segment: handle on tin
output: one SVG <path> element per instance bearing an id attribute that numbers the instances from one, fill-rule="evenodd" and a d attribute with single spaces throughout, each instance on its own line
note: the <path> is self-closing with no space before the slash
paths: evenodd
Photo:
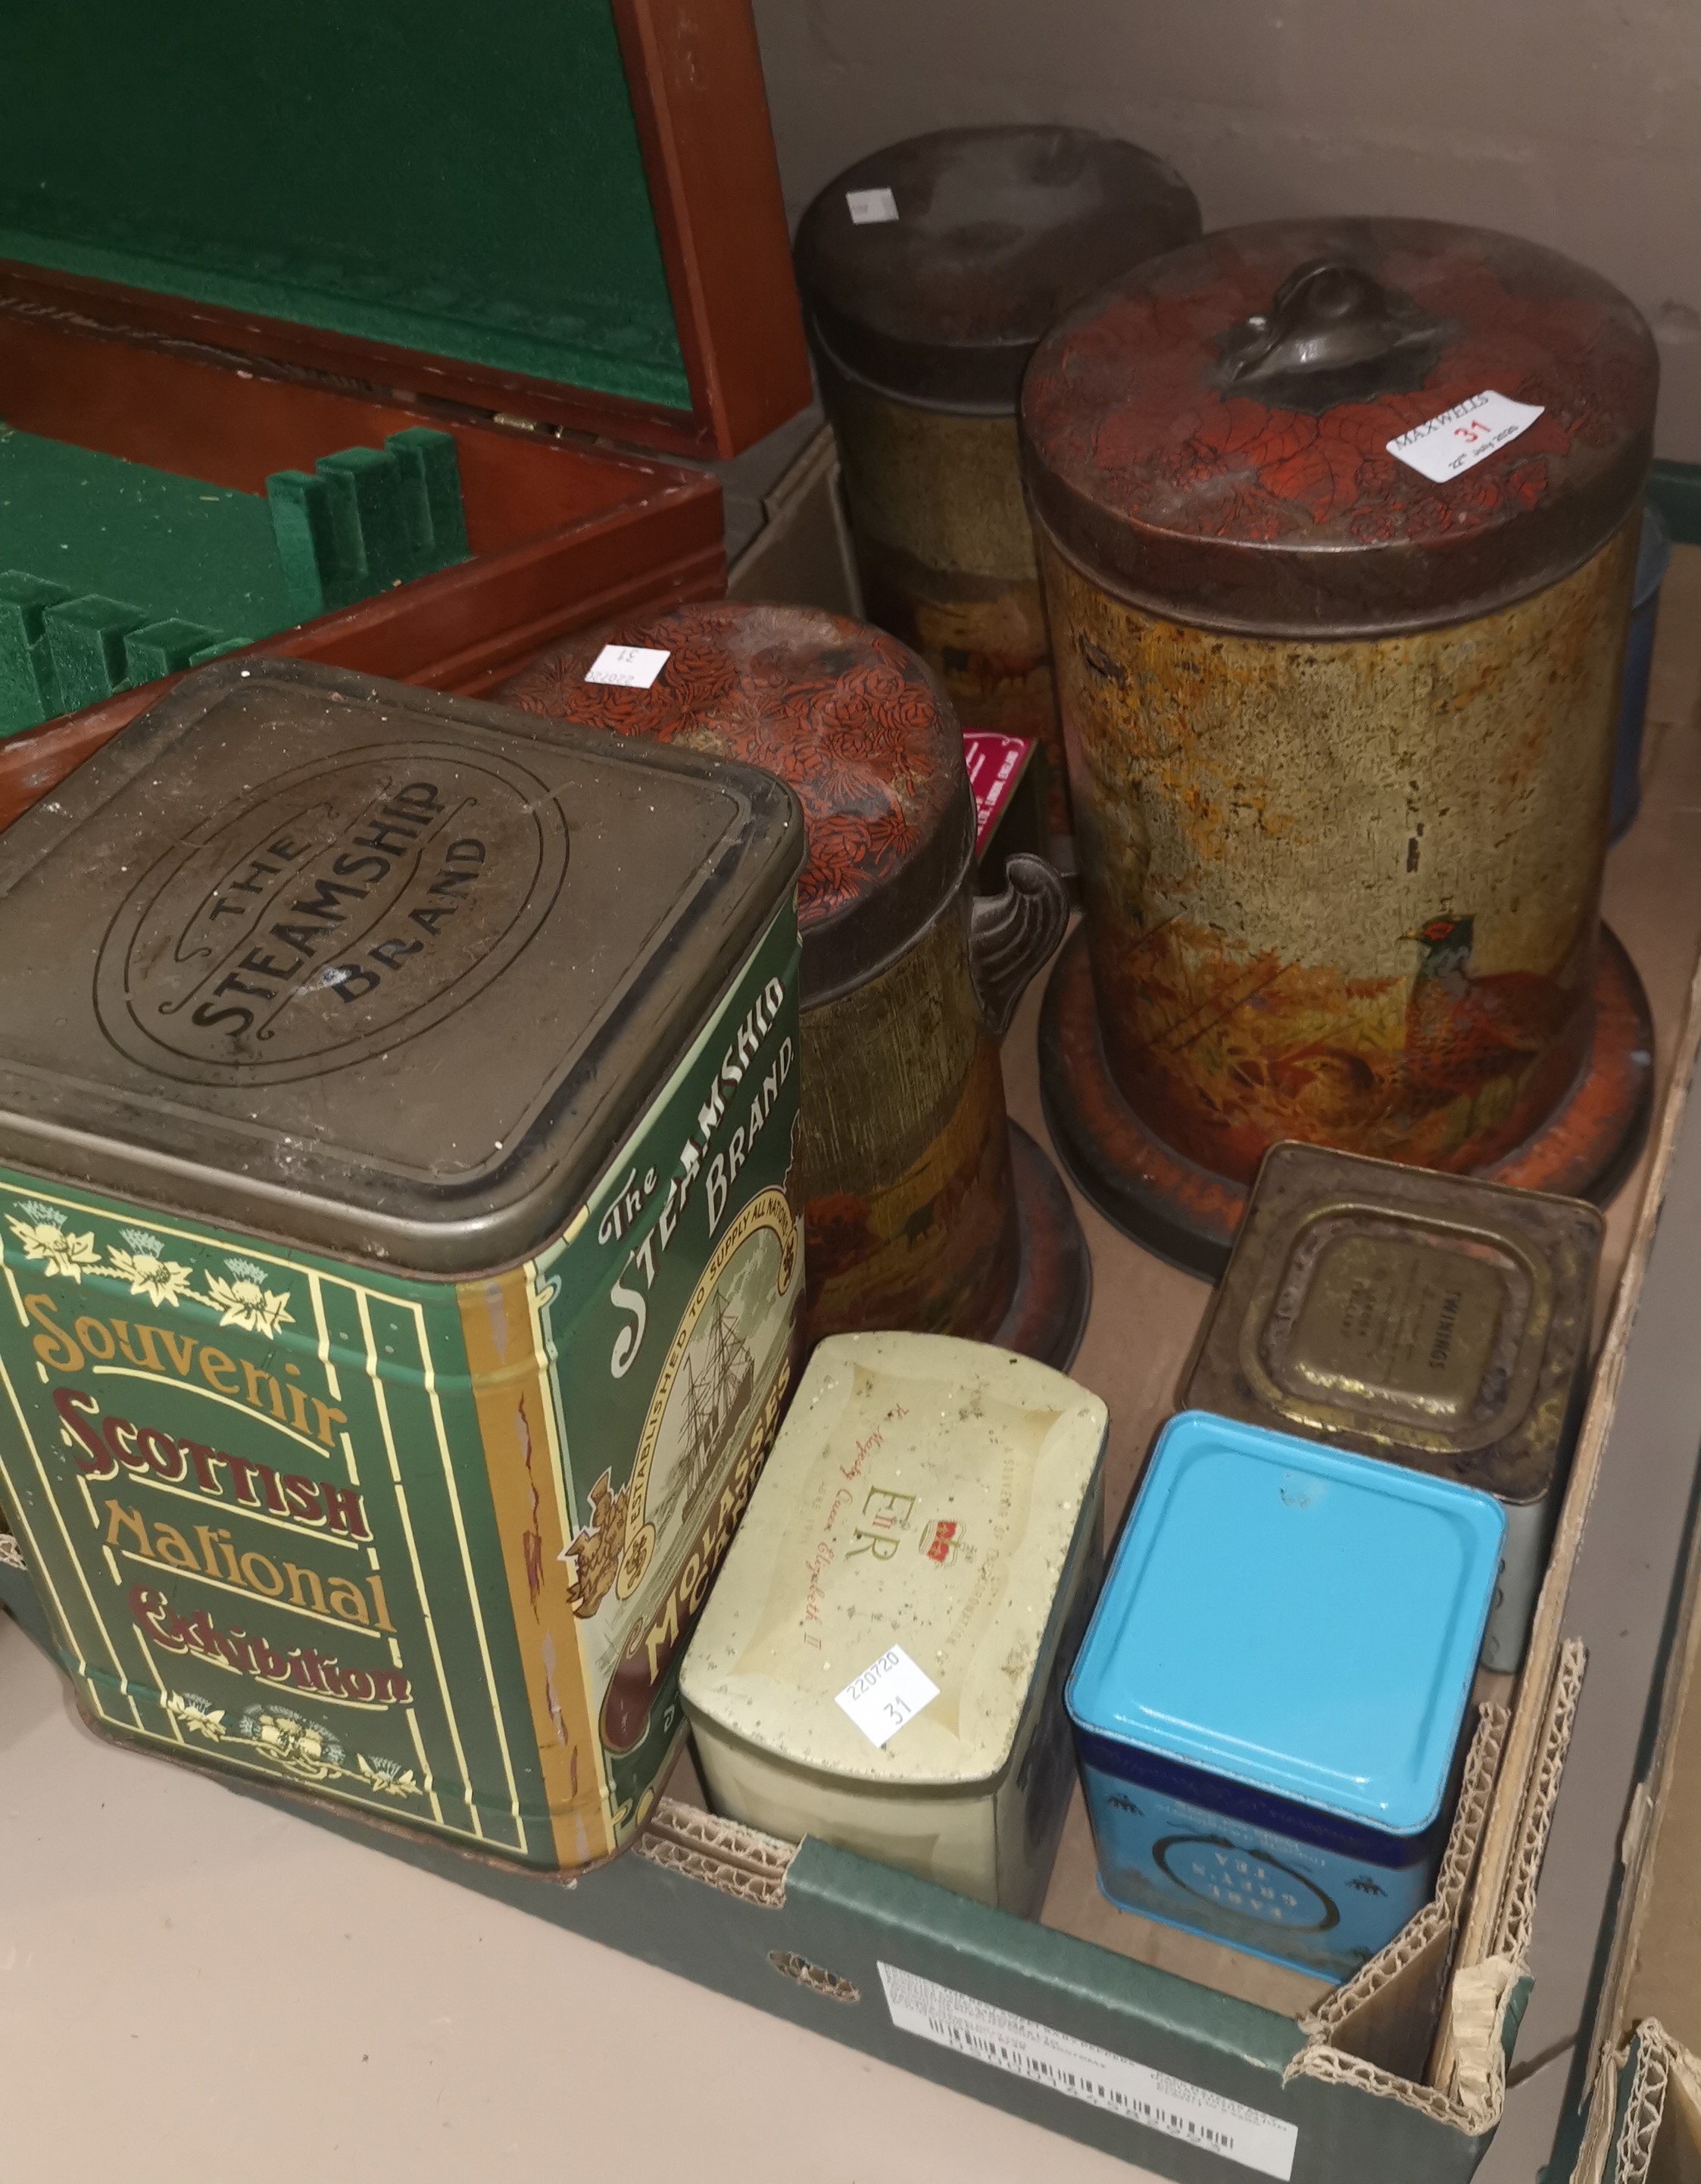
<path id="1" fill-rule="evenodd" d="M 1062 878 L 1050 862 L 1026 852 L 1010 855 L 1005 866 L 1006 888 L 999 895 L 973 899 L 968 947 L 971 979 L 987 1026 L 995 1038 L 1002 1038 L 1023 990 L 1062 942 L 1068 917 L 1068 899 Z"/>
<path id="2" fill-rule="evenodd" d="M 1268 310 L 1243 319 L 1221 338 L 1218 384 L 1288 407 L 1313 409 L 1419 387 L 1432 368 L 1452 329 L 1425 314 L 1408 295 L 1383 284 L 1349 259 L 1330 257 L 1310 260 L 1292 270 L 1278 287 Z"/>

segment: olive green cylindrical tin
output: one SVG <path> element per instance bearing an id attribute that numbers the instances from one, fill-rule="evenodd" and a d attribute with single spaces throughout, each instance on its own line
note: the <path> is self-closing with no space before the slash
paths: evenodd
<path id="1" fill-rule="evenodd" d="M 1004 893 L 980 898 L 973 887 L 974 817 L 959 726 L 916 656 L 888 636 L 811 609 L 725 603 L 687 605 L 548 654 L 505 685 L 503 696 L 527 710 L 771 767 L 800 795 L 810 842 L 798 896 L 802 955 L 799 1162 L 807 1234 L 809 1336 L 882 1327 L 989 1338 L 1055 1362 L 1067 1362 L 1079 1338 L 1090 1291 L 1087 1251 L 1062 1184 L 1038 1146 L 1007 1121 L 998 1044 L 1019 994 L 1061 939 L 1068 913 L 1060 882 L 1043 859 L 1018 854 L 1007 859 Z M 661 663 L 644 688 L 597 680 L 605 642 L 639 649 Z"/>
<path id="2" fill-rule="evenodd" d="M 1087 928 L 1054 979 L 1046 1038 L 1046 1097 L 1073 1162 L 1109 1211 L 1182 1256 L 1217 1266 L 1262 1153 L 1285 1136 L 1455 1172 L 1519 1161 L 1518 1179 L 1581 1190 L 1614 1168 L 1648 1088 L 1645 1002 L 1621 952 L 1599 944 L 1599 902 L 1619 679 L 1657 375 L 1641 315 L 1606 281 L 1532 244 L 1433 222 L 1359 220 L 1230 230 L 1151 264 L 1079 309 L 1040 348 L 1024 387 L 1024 455 L 1052 621 L 1083 867 Z M 1416 466 L 1458 441 L 1438 481 Z"/>
<path id="3" fill-rule="evenodd" d="M 1431 1472 L 1494 1495 L 1507 1515 L 1503 1560 L 1483 1643 L 1482 1666 L 1509 1673 L 1520 1665 L 1566 1478 L 1587 1376 L 1592 1308 L 1604 1222 L 1592 1206 L 1287 1142 L 1266 1156 L 1180 1400 L 1184 1409 L 1208 1411 Z"/>
<path id="4" fill-rule="evenodd" d="M 677 1659 L 774 1435 L 795 1361 L 802 1255 L 791 1173 L 798 1076 L 794 884 L 804 833 L 790 793 L 756 771 L 535 728 L 519 716 L 323 670 L 272 662 L 193 677 L 0 840 L 1 1493 L 90 1719 L 154 1749 L 261 1775 L 528 1865 L 578 1868 L 616 1851 L 638 1829 L 681 1736 Z"/>
<path id="5" fill-rule="evenodd" d="M 1070 304 L 1142 259 L 1197 237 L 1201 224 L 1194 195 L 1168 166 L 1136 147 L 1089 131 L 1044 124 L 943 131 L 886 148 L 835 178 L 812 203 L 800 224 L 795 255 L 825 401 L 837 437 L 867 609 L 873 619 L 916 648 L 940 677 L 964 722 L 1043 742 L 1050 765 L 1051 825 L 1060 844 L 1070 833 L 1068 794 L 1043 604 L 1020 476 L 1016 414 L 1021 374 L 1037 340 Z"/>

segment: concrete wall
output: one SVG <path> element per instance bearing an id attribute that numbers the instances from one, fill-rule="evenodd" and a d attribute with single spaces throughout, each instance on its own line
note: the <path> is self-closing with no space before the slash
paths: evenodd
<path id="1" fill-rule="evenodd" d="M 1648 315 L 1659 337 L 1664 374 L 1659 453 L 1701 462 L 1701 6 L 1697 0 L 755 0 L 783 175 L 793 217 L 841 166 L 883 144 L 937 126 L 1007 120 L 1062 120 L 1126 136 L 1168 157 L 1198 192 L 1207 226 L 1296 213 L 1354 212 L 1423 214 L 1502 227 L 1565 250 L 1618 281 Z"/>

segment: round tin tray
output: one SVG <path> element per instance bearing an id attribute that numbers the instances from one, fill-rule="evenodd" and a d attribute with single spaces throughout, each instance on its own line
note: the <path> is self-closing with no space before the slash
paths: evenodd
<path id="1" fill-rule="evenodd" d="M 1066 1186 L 1051 1159 L 1026 1131 L 1012 1121 L 1008 1126 L 1021 1256 L 1014 1293 L 1003 1319 L 989 1338 L 993 1346 L 1022 1353 L 1060 1370 L 1067 1370 L 1080 1346 L 1091 1301 L 1092 1279 L 1090 1255 Z"/>
<path id="2" fill-rule="evenodd" d="M 989 1340 L 1000 1350 L 1020 1350 L 1021 1355 L 1068 1373 L 1087 1328 L 1087 1312 L 1092 1305 L 1092 1260 L 1062 1178 L 1018 1123 L 1011 1123 L 1011 1180 L 1015 1187 L 1015 1217 L 1023 1255 L 1009 1307 Z"/>
<path id="3" fill-rule="evenodd" d="M 1043 1108 L 1060 1160 L 1079 1188 L 1113 1223 L 1161 1258 L 1213 1281 L 1221 1277 L 1248 1197 L 1247 1187 L 1185 1159 L 1170 1149 L 1130 1108 L 1110 1072 L 1101 1041 L 1085 928 L 1079 926 L 1059 955 L 1044 998 L 1039 1034 Z M 1594 983 L 1592 1041 L 1586 1066 L 1567 1097 L 1543 1128 L 1481 1173 L 1493 1181 L 1606 1203 L 1626 1179 L 1641 1150 L 1653 1098 L 1654 1033 L 1648 997 L 1629 956 L 1609 928 L 1603 925 Z"/>

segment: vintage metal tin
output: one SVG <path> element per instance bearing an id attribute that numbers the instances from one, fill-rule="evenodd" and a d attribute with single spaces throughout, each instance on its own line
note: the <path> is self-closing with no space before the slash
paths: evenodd
<path id="1" fill-rule="evenodd" d="M 1671 560 L 1672 540 L 1657 504 L 1649 499 L 1642 508 L 1616 737 L 1609 816 L 1609 840 L 1617 841 L 1636 820 L 1641 803 L 1641 754 L 1660 593 Z"/>
<path id="2" fill-rule="evenodd" d="M 1228 1415 L 1410 1466 L 1492 1493 L 1506 1515 L 1505 1550 L 1481 1656 L 1485 1669 L 1513 1672 L 1520 1664 L 1566 1477 L 1587 1376 L 1595 1285 L 1604 1223 L 1590 1205 L 1287 1143 L 1267 1155 L 1181 1399 L 1185 1408 Z"/>
<path id="3" fill-rule="evenodd" d="M 791 1182 L 798 964 L 791 890 L 804 844 L 795 800 L 765 774 L 534 727 L 512 713 L 302 665 L 263 663 L 193 677 L 0 839 L 1 1488 L 89 1718 L 149 1747 L 261 1775 L 538 1867 L 584 1866 L 630 1839 L 681 1736 L 677 1656 L 769 1445 L 787 1390 L 801 1286 Z"/>
<path id="4" fill-rule="evenodd" d="M 1113 1095 L 1164 1152 L 1243 1190 L 1269 1145 L 1287 1136 L 1461 1173 L 1487 1169 L 1549 1127 L 1589 1067 L 1609 966 L 1598 956 L 1599 894 L 1620 674 L 1658 370 L 1648 327 L 1615 288 L 1553 253 L 1488 232 L 1406 220 L 1281 223 L 1225 231 L 1148 265 L 1080 308 L 1041 345 L 1024 387 L 1024 461 L 1041 547 L 1074 789 L 1098 1038 Z M 1539 409 L 1537 420 L 1495 453 L 1436 485 L 1386 451 L 1389 440 L 1488 390 Z M 1556 1165 L 1553 1188 L 1585 1189 L 1613 1164 L 1646 1101 L 1645 1003 L 1613 1064 L 1625 1080 L 1604 1127 Z M 1083 1173 L 1101 1166 L 1087 1093 L 1059 1062 L 1052 1040 L 1046 1094 Z"/>
<path id="5" fill-rule="evenodd" d="M 1045 124 L 945 130 L 886 148 L 839 175 L 820 192 L 800 223 L 795 258 L 824 398 L 837 434 L 866 599 L 873 618 L 915 647 L 940 676 L 966 724 L 1043 741 L 1049 760 L 1053 835 L 1069 834 L 1068 792 L 1045 616 L 1020 477 L 1015 415 L 1022 373 L 1036 342 L 1071 304 L 1135 264 L 1199 235 L 1199 211 L 1191 191 L 1166 164 L 1133 145 L 1085 130 Z M 890 189 L 897 217 L 859 224 L 850 217 L 847 192 Z"/>
<path id="6" fill-rule="evenodd" d="M 1335 1981 L 1344 1980 L 1392 1938 L 1428 1898 L 1440 1860 L 1464 1713 L 1502 1547 L 1505 1519 L 1496 1501 L 1474 1489 L 1192 1411 L 1171 1419 L 1161 1435 L 1067 1688 L 1104 1891 L 1122 1906 Z"/>
<path id="7" fill-rule="evenodd" d="M 794 1841 L 806 1834 L 915 1872 L 985 1903 L 1031 1916 L 1043 1894 L 1071 1788 L 1068 1731 L 1060 1694 L 1101 1571 L 1103 1403 L 1055 1371 L 992 1347 L 935 1337 L 885 1333 L 831 1338 L 817 1348 L 688 1654 L 680 1683 L 704 1779 L 717 1810 Z M 879 1744 L 839 1703 L 839 1694 L 896 1646 L 938 1690 Z"/>
<path id="8" fill-rule="evenodd" d="M 503 688 L 507 700 L 534 712 L 771 767 L 800 797 L 811 844 L 798 894 L 802 961 L 800 1178 L 806 1212 L 810 1337 L 882 1326 L 990 1339 L 1066 1364 L 1085 1321 L 1090 1279 L 1085 1245 L 1049 1162 L 1007 1124 L 997 1044 L 1023 988 L 1061 939 L 1068 910 L 1055 872 L 1036 856 L 1010 856 L 1001 895 L 976 897 L 973 871 L 975 817 L 958 724 L 914 655 L 884 634 L 810 608 L 726 603 L 687 605 L 548 654 Z M 607 642 L 666 655 L 644 689 L 587 679 Z"/>

